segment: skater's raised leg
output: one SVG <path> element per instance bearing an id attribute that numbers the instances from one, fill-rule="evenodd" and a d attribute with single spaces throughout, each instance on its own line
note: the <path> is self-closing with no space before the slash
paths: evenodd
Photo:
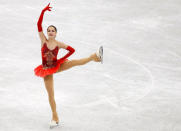
<path id="1" fill-rule="evenodd" d="M 79 59 L 68 60 L 66 61 L 62 64 L 61 65 L 59 69 L 56 73 L 59 72 L 72 68 L 74 66 L 78 66 L 83 65 L 91 61 L 100 62 L 100 60 L 98 56 L 97 57 L 96 53 L 93 54 L 88 57 Z"/>
<path id="2" fill-rule="evenodd" d="M 44 82 L 48 95 L 49 103 L 51 107 L 52 113 L 52 120 L 56 120 L 54 121 L 59 122 L 58 116 L 56 110 L 56 105 L 54 97 L 54 93 L 53 80 L 53 75 L 48 75 L 44 77 Z"/>

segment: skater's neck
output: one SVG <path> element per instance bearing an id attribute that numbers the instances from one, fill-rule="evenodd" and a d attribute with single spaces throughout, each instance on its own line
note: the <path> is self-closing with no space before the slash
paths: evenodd
<path id="1" fill-rule="evenodd" d="M 55 42 L 56 40 L 52 38 L 50 38 L 49 37 L 48 42 Z"/>

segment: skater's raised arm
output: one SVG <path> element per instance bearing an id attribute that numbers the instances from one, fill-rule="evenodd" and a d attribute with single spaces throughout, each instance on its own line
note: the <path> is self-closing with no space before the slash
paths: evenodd
<path id="1" fill-rule="evenodd" d="M 63 59 L 62 60 L 67 58 L 75 52 L 75 49 L 68 45 L 62 42 L 58 42 L 58 46 L 61 48 L 63 48 L 69 51 L 66 55 L 59 59 Z"/>
<path id="2" fill-rule="evenodd" d="M 49 7 L 50 3 L 42 10 L 42 11 L 40 15 L 39 19 L 37 23 L 38 30 L 40 39 L 41 39 L 41 42 L 43 42 L 47 39 L 46 38 L 43 32 L 42 25 L 43 18 L 44 14 L 44 12 L 48 10 L 48 11 L 52 11 L 49 9 L 53 7 Z"/>

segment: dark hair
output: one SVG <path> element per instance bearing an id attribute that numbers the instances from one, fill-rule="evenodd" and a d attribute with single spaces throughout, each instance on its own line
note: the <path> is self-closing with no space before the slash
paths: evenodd
<path id="1" fill-rule="evenodd" d="M 48 26 L 47 30 L 48 32 L 48 28 L 51 27 L 53 27 L 57 33 L 57 28 L 53 25 L 49 25 L 51 26 Z"/>

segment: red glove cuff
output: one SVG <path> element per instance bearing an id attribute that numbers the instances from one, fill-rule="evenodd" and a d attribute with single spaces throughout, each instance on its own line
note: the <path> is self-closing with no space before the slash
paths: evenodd
<path id="1" fill-rule="evenodd" d="M 67 50 L 68 50 L 73 53 L 74 51 L 75 53 L 75 49 L 68 45 L 66 49 Z"/>

